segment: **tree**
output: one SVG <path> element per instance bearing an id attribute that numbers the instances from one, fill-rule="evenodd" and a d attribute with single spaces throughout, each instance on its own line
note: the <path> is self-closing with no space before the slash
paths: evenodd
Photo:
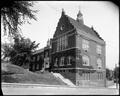
<path id="1" fill-rule="evenodd" d="M 9 52 L 11 52 L 12 48 L 12 44 L 10 43 L 2 43 L 1 46 L 1 60 L 3 61 L 7 61 L 5 60 L 9 58 L 9 54 L 8 56 Z"/>
<path id="2" fill-rule="evenodd" d="M 31 63 L 31 60 L 32 52 L 34 52 L 36 48 L 37 48 L 39 44 L 35 44 L 35 41 L 32 42 L 29 38 L 23 38 L 25 37 L 20 38 L 16 37 L 13 39 L 15 40 L 13 45 L 10 46 L 6 45 L 4 47 L 5 52 L 4 50 L 5 57 L 9 57 L 10 58 L 10 62 L 13 64 L 21 66 L 27 64 L 27 63 Z"/>
<path id="3" fill-rule="evenodd" d="M 119 83 L 119 66 L 115 68 L 114 71 L 114 79 L 116 83 L 116 79 L 117 79 Z"/>
<path id="4" fill-rule="evenodd" d="M 36 20 L 36 18 L 34 14 L 36 11 L 37 10 L 31 10 L 30 7 L 33 7 L 33 2 L 27 1 L 19 1 L 7 0 L 3 0 L 1 3 L 2 7 L 1 5 L 1 19 L 3 27 L 4 34 L 7 34 L 8 31 L 8 35 L 13 37 L 17 35 L 20 35 L 20 30 L 19 32 L 20 27 L 18 27 L 27 21 L 28 23 L 28 19 L 32 19 Z"/>
<path id="5" fill-rule="evenodd" d="M 106 69 L 106 77 L 108 80 L 112 80 L 112 76 L 113 78 L 112 74 L 112 70 L 111 70 L 107 68 Z"/>

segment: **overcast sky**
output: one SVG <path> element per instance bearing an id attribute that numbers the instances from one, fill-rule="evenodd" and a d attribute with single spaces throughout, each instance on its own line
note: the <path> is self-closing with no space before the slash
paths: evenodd
<path id="1" fill-rule="evenodd" d="M 65 14 L 66 14 L 75 19 L 76 19 L 79 8 L 83 14 L 84 24 L 90 27 L 93 26 L 94 28 L 106 42 L 106 66 L 111 69 L 113 69 L 114 68 L 116 63 L 118 63 L 119 55 L 119 11 L 118 6 L 110 2 L 100 1 L 48 1 L 36 1 L 34 8 L 40 11 L 36 14 L 37 20 L 38 21 L 31 21 L 31 24 L 24 24 L 22 28 L 23 35 L 26 37 L 30 38 L 30 39 L 35 41 L 38 43 L 40 43 L 39 48 L 43 48 L 46 45 L 48 38 L 52 38 L 54 33 L 56 29 L 57 24 L 61 15 L 62 8 L 64 8 Z"/>

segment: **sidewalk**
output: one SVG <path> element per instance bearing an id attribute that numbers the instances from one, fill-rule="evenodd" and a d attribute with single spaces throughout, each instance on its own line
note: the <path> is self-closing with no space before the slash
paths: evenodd
<path id="1" fill-rule="evenodd" d="M 115 88 L 90 88 L 74 87 L 67 86 L 57 85 L 52 85 L 36 84 L 23 84 L 13 83 L 15 84 L 8 83 L 10 84 L 6 83 L 2 83 L 2 90 L 4 95 L 116 95 L 116 94 L 118 95 L 119 94 L 119 90 Z"/>
<path id="2" fill-rule="evenodd" d="M 115 84 L 111 86 L 108 86 L 108 88 L 116 88 L 116 84 Z M 118 85 L 118 90 L 119 88 L 119 83 Z"/>
<path id="3" fill-rule="evenodd" d="M 98 89 L 116 89 L 117 91 L 116 85 L 115 84 L 111 86 L 105 87 L 82 87 L 76 86 L 62 85 L 53 85 L 41 84 L 37 84 L 23 83 L 7 83 L 3 82 L 1 83 L 2 87 L 57 87 L 61 88 L 59 87 L 66 88 L 81 88 L 86 89 L 84 88 Z M 119 86 L 119 85 L 118 84 L 118 86 Z"/>

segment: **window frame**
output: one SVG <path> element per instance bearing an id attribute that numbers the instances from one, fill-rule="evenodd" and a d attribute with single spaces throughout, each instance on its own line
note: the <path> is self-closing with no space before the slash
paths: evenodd
<path id="1" fill-rule="evenodd" d="M 60 37 L 57 39 L 57 51 L 61 51 L 65 49 L 66 49 L 66 48 L 68 45 L 68 40 L 66 35 L 64 35 Z"/>
<path id="2" fill-rule="evenodd" d="M 38 54 L 37 59 L 38 62 L 40 60 L 40 56 Z"/>
<path id="3" fill-rule="evenodd" d="M 65 58 L 64 56 L 60 58 L 60 66 L 64 66 Z"/>
<path id="4" fill-rule="evenodd" d="M 89 49 L 89 41 L 85 39 L 82 39 L 82 48 L 83 50 L 88 51 Z"/>
<path id="5" fill-rule="evenodd" d="M 58 67 L 58 58 L 56 58 L 54 63 L 54 67 Z"/>
<path id="6" fill-rule="evenodd" d="M 73 57 L 69 56 L 67 58 L 67 63 L 68 67 L 70 65 L 72 65 L 71 62 L 72 58 Z"/>
<path id="7" fill-rule="evenodd" d="M 101 53 L 102 55 L 102 46 L 97 44 L 96 47 L 96 53 L 100 55 Z"/>
<path id="8" fill-rule="evenodd" d="M 36 57 L 34 55 L 33 57 L 33 61 L 35 62 L 36 61 Z"/>
<path id="9" fill-rule="evenodd" d="M 102 59 L 101 58 L 97 58 L 97 67 L 98 69 L 102 69 Z"/>
<path id="10" fill-rule="evenodd" d="M 82 58 L 82 65 L 85 66 L 90 66 L 90 60 L 89 56 L 85 55 L 83 55 Z M 88 64 L 86 64 L 85 65 L 84 60 L 87 61 Z"/>

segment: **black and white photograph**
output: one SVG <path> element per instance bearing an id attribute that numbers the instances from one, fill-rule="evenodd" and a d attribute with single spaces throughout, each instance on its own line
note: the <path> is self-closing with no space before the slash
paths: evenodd
<path id="1" fill-rule="evenodd" d="M 119 33 L 119 6 L 115 2 L 109 1 L 21 1 L 3 0 L 1 10 L 1 86 L 3 95 L 119 95 Z"/>

